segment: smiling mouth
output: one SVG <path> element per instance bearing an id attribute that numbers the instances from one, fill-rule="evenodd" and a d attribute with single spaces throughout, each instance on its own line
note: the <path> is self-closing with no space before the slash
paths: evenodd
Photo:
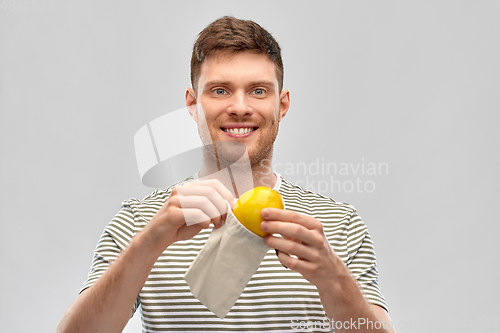
<path id="1" fill-rule="evenodd" d="M 224 132 L 237 135 L 247 134 L 252 132 L 256 130 L 258 128 L 256 127 L 248 127 L 246 128 L 221 128 Z"/>

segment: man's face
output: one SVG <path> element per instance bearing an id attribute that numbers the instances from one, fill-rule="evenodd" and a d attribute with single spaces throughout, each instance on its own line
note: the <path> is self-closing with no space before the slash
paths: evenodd
<path id="1" fill-rule="evenodd" d="M 186 94 L 186 104 L 192 109 L 197 102 L 197 111 L 192 113 L 193 117 L 197 122 L 200 136 L 206 147 L 212 145 L 219 141 L 233 141 L 245 144 L 252 166 L 264 159 L 272 157 L 273 144 L 278 133 L 279 123 L 286 113 L 289 106 L 289 91 L 279 92 L 275 64 L 264 54 L 256 54 L 249 51 L 245 51 L 234 54 L 219 53 L 211 56 L 202 64 L 198 85 L 197 94 L 190 88 Z M 224 158 L 224 151 L 218 151 L 218 158 Z"/>

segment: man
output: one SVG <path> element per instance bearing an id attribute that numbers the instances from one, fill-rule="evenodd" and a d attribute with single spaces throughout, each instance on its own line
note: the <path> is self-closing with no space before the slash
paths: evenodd
<path id="1" fill-rule="evenodd" d="M 289 90 L 283 90 L 283 67 L 279 45 L 269 33 L 254 22 L 225 17 L 214 22 L 202 31 L 194 46 L 191 64 L 192 88 L 187 89 L 185 97 L 189 112 L 198 125 L 200 136 L 204 144 L 202 166 L 197 174 L 168 189 L 157 191 L 142 200 L 129 199 L 105 230 L 96 249 L 91 271 L 80 295 L 64 316 L 58 328 L 58 332 L 120 332 L 140 303 L 142 309 L 144 331 L 289 331 L 299 328 L 308 328 L 312 331 L 328 331 L 391 332 L 384 298 L 379 289 L 375 255 L 367 229 L 352 207 L 295 186 L 272 171 L 273 144 L 277 135 L 280 121 L 285 117 L 290 105 Z M 266 256 L 236 303 L 224 319 L 218 318 L 192 295 L 183 277 L 192 262 L 205 243 L 212 229 L 221 227 L 226 217 L 228 202 L 231 206 L 241 190 L 262 185 L 271 186 L 283 195 L 286 210 L 263 209 L 261 229 L 271 234 L 263 240 L 272 249 Z M 236 177 L 246 176 L 246 184 L 227 183 L 217 175 L 232 162 Z M 231 145 L 244 145 L 252 174 L 245 174 L 244 165 L 237 164 Z"/>

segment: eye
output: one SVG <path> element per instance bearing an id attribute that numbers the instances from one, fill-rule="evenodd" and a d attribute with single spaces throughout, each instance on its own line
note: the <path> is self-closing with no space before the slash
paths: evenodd
<path id="1" fill-rule="evenodd" d="M 221 88 L 216 88 L 218 89 L 214 89 L 213 92 L 217 95 L 225 95 L 227 92 L 225 90 Z"/>
<path id="2" fill-rule="evenodd" d="M 265 91 L 264 89 L 255 89 L 253 92 L 253 94 L 258 95 L 262 95 L 266 92 Z"/>

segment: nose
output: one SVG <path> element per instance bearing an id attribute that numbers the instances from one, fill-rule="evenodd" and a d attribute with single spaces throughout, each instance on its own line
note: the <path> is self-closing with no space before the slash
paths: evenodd
<path id="1" fill-rule="evenodd" d="M 248 103 L 247 95 L 243 92 L 238 92 L 233 95 L 231 101 L 232 102 L 230 106 L 229 106 L 227 110 L 228 114 L 238 116 L 245 116 L 250 115 L 254 112 L 253 111 L 251 107 Z"/>

